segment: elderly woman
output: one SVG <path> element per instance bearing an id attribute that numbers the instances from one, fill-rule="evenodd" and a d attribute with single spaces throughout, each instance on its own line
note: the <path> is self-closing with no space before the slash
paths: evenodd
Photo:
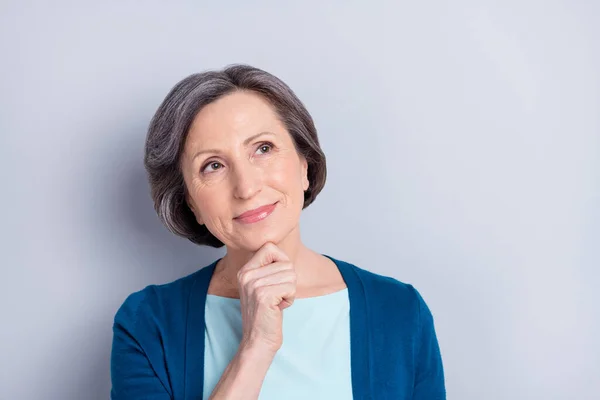
<path id="1" fill-rule="evenodd" d="M 302 243 L 299 224 L 300 212 L 315 200 L 326 181 L 326 163 L 312 118 L 299 99 L 285 83 L 265 71 L 245 65 L 233 65 L 224 69 L 191 75 L 177 84 L 163 101 L 150 124 L 145 149 L 145 163 L 157 214 L 170 231 L 200 245 L 226 248 L 226 255 L 192 274 L 165 285 L 152 285 L 130 295 L 115 314 L 111 365 L 112 399 L 445 399 L 444 373 L 432 315 L 416 288 L 395 279 L 376 274 L 339 259 L 313 251 Z"/>

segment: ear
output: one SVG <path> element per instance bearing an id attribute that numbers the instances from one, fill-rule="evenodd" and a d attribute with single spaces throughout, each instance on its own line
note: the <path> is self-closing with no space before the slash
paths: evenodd
<path id="1" fill-rule="evenodd" d="M 303 189 L 304 191 L 308 190 L 310 183 L 308 179 L 307 172 L 308 174 L 308 163 L 305 157 L 301 157 L 301 163 L 302 179 L 302 183 Z"/>
<path id="2" fill-rule="evenodd" d="M 197 221 L 200 225 L 204 225 L 204 222 L 199 213 L 199 212 L 196 211 L 193 205 L 193 202 L 189 194 L 186 194 L 186 202 L 188 206 L 191 210 L 195 216 Z"/>

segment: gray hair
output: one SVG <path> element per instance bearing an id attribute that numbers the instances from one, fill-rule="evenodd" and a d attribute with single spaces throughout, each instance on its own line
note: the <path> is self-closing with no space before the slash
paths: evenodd
<path id="1" fill-rule="evenodd" d="M 181 170 L 181 157 L 188 132 L 195 117 L 203 107 L 232 92 L 243 90 L 256 92 L 268 100 L 291 135 L 298 153 L 307 159 L 309 188 L 304 194 L 303 210 L 313 202 L 324 186 L 326 179 L 326 158 L 320 146 L 315 126 L 312 118 L 303 104 L 285 83 L 270 73 L 248 65 L 234 63 L 221 70 L 207 71 L 190 75 L 175 85 L 160 105 L 149 125 L 145 146 L 144 164 L 147 172 L 154 206 L 159 218 L 170 231 L 197 244 L 220 248 L 224 244 L 207 230 L 206 226 L 198 223 L 186 200 L 187 191 Z"/>

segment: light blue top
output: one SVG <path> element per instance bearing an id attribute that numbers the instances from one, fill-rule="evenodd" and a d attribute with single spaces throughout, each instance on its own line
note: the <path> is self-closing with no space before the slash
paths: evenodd
<path id="1" fill-rule="evenodd" d="M 326 399 L 352 399 L 352 386 L 350 364 L 350 324 L 348 288 L 329 294 L 315 297 L 296 299 L 292 305 L 283 311 L 283 345 L 276 354 L 263 382 L 259 398 L 263 400 L 280 399 L 309 399 L 313 400 Z M 242 323 L 239 299 L 229 298 L 207 294 L 205 309 L 205 345 L 203 398 L 208 399 L 225 369 L 237 351 L 242 335 Z"/>

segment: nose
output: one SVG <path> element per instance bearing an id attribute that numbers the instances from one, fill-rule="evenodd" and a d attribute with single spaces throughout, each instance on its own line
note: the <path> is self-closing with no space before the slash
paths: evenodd
<path id="1" fill-rule="evenodd" d="M 234 170 L 233 194 L 235 198 L 244 200 L 249 199 L 259 193 L 262 187 L 262 171 L 250 163 L 244 163 L 237 166 Z"/>

